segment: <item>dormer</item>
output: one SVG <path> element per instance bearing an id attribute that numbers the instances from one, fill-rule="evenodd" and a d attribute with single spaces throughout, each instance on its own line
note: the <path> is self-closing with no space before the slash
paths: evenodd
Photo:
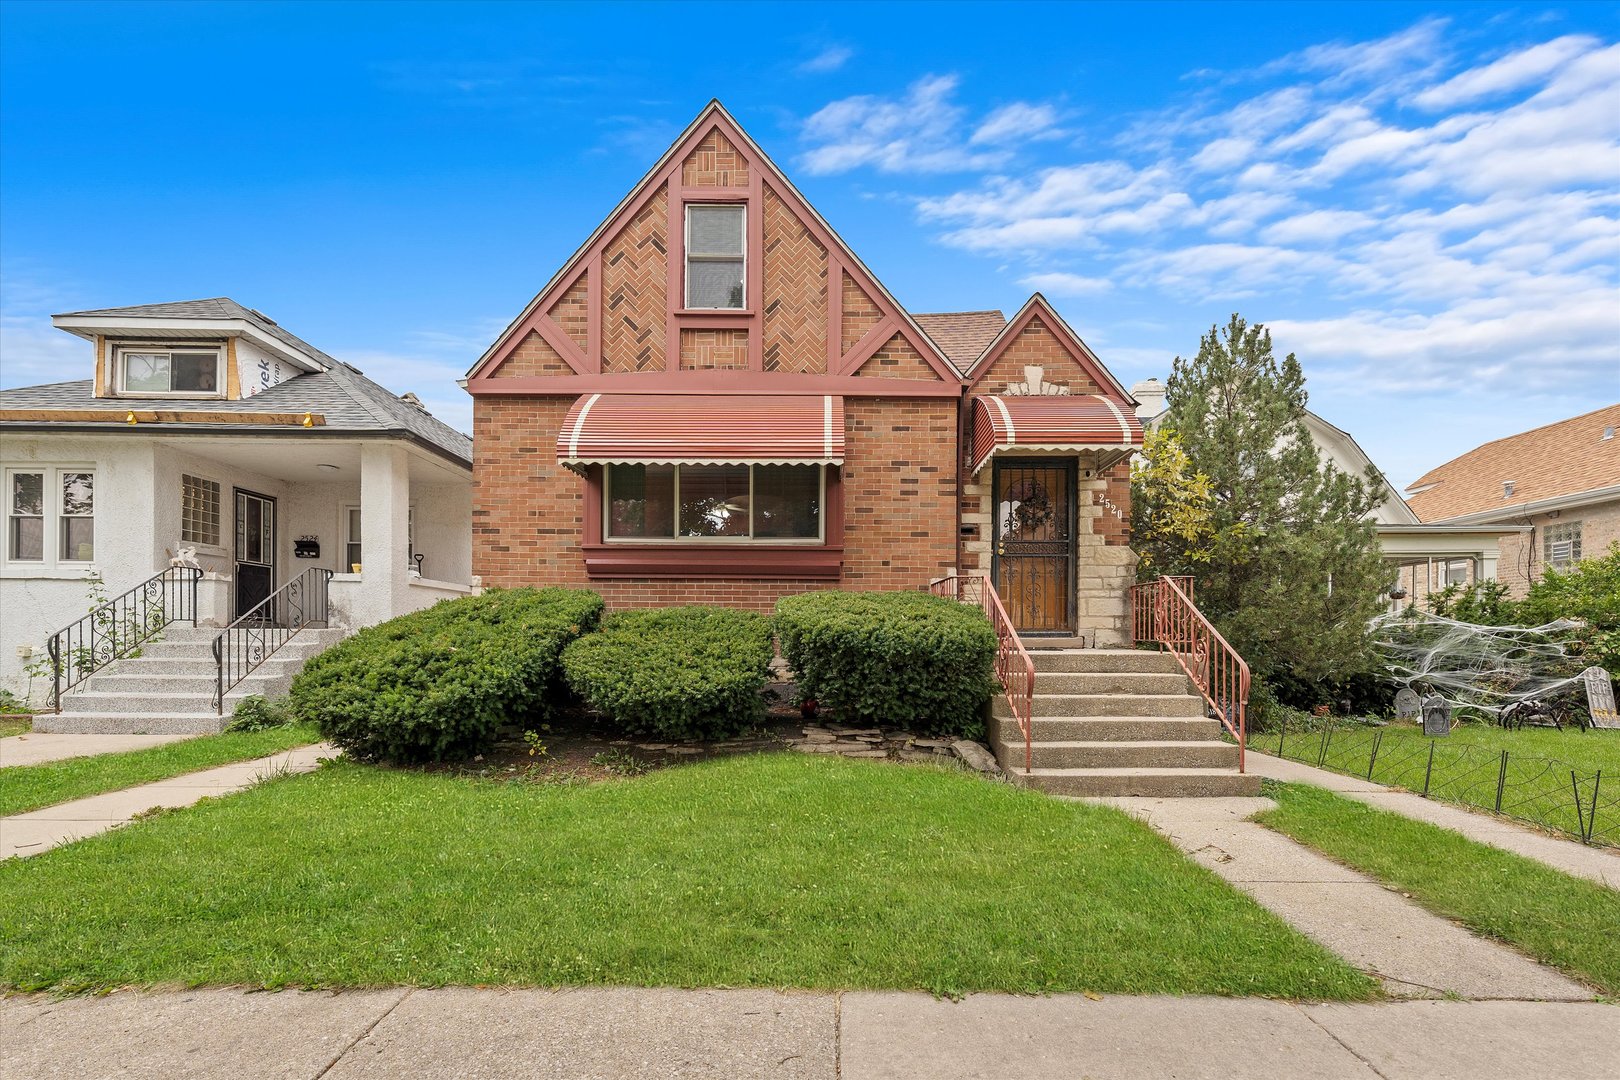
<path id="1" fill-rule="evenodd" d="M 93 343 L 95 398 L 179 401 L 234 400 L 249 397 L 300 374 L 327 370 L 335 361 L 280 328 L 272 319 L 225 298 L 74 312 L 53 316 L 53 325 Z"/>

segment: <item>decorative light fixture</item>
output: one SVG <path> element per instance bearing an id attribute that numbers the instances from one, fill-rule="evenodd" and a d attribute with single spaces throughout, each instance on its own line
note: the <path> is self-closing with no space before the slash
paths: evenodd
<path id="1" fill-rule="evenodd" d="M 340 466 L 328 463 L 318 463 L 316 466 L 317 469 L 329 472 L 336 472 L 340 470 Z"/>

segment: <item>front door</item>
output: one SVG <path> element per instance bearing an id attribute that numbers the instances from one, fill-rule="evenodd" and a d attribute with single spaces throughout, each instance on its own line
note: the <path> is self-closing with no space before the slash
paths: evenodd
<path id="1" fill-rule="evenodd" d="M 274 591 L 275 565 L 275 499 L 236 488 L 235 575 L 235 616 L 239 617 L 251 611 Z M 260 612 L 263 621 L 274 621 L 274 612 Z"/>
<path id="2" fill-rule="evenodd" d="M 995 510 L 995 585 L 1017 630 L 1032 634 L 1068 634 L 1074 629 L 1075 502 L 1076 480 L 1074 462 L 1025 459 L 997 459 L 994 470 Z"/>

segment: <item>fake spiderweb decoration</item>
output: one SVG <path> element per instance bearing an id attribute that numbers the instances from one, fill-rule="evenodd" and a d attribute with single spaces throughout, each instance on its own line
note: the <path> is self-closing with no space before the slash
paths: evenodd
<path id="1" fill-rule="evenodd" d="M 1465 623 L 1424 611 L 1382 614 L 1371 621 L 1370 628 L 1375 649 L 1394 682 L 1426 696 L 1439 695 L 1461 714 L 1501 723 L 1559 723 L 1562 716 L 1585 723 L 1578 699 L 1582 662 L 1568 653 L 1558 637 L 1582 624 L 1564 619 L 1534 627 L 1492 626 Z"/>

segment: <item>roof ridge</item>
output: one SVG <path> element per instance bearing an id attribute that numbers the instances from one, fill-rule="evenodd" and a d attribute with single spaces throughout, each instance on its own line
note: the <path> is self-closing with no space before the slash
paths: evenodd
<path id="1" fill-rule="evenodd" d="M 1435 466 L 1404 488 L 1408 491 L 1424 484 L 1429 476 L 1487 448 L 1522 438 L 1545 430 L 1580 421 L 1611 409 L 1620 408 L 1620 402 L 1614 402 L 1562 420 L 1554 421 L 1515 433 L 1481 443 Z"/>

